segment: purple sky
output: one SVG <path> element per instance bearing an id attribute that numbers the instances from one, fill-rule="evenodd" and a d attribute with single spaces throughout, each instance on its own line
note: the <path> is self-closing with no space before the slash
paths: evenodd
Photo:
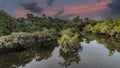
<path id="1" fill-rule="evenodd" d="M 47 15 L 48 16 L 67 18 L 68 16 L 68 18 L 72 18 L 76 16 L 80 16 L 81 18 L 88 17 L 95 19 L 102 19 L 105 14 L 105 12 L 109 10 L 111 7 L 111 13 L 113 8 L 114 10 L 116 7 L 120 7 L 120 5 L 118 5 L 114 6 L 115 1 L 115 0 L 111 1 L 112 0 L 0 0 L 0 9 L 4 10 L 12 16 L 15 17 L 25 17 L 26 15 L 26 13 L 33 13 L 34 15 L 41 16 L 43 13 Z M 120 3 L 120 0 L 116 0 L 118 2 Z M 109 4 L 112 5 L 113 5 L 113 6 L 109 6 Z M 116 11 L 118 11 L 117 9 Z"/>

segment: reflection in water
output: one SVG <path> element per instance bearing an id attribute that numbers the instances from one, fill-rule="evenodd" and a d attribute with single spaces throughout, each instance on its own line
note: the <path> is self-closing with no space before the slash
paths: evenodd
<path id="1" fill-rule="evenodd" d="M 37 61 L 40 61 L 44 59 L 47 59 L 52 56 L 52 53 L 54 49 L 55 44 L 52 40 L 52 44 L 51 45 L 49 41 L 46 41 L 46 43 L 41 43 L 44 45 L 48 45 L 48 43 L 50 47 L 46 48 L 45 46 L 45 48 L 43 47 L 42 49 L 36 48 L 32 48 L 29 50 L 21 52 L 15 52 L 17 53 L 13 52 L 15 53 L 9 53 L 0 55 L 0 68 L 18 68 L 19 66 L 23 67 L 28 63 L 32 61 L 33 59 Z"/>
<path id="2" fill-rule="evenodd" d="M 64 60 L 64 62 L 60 62 L 58 63 L 62 66 L 66 66 L 65 67 L 69 66 L 74 62 L 78 64 L 80 61 L 81 60 L 80 57 L 78 50 L 76 52 L 72 53 L 65 53 L 61 48 L 60 51 L 60 58 L 61 56 Z M 78 48 L 77 47 L 77 49 L 78 49 Z"/>
<path id="3" fill-rule="evenodd" d="M 59 62 L 60 65 L 65 67 L 69 66 L 74 62 L 78 64 L 78 63 L 81 59 L 80 58 L 79 52 L 82 51 L 82 47 L 80 43 L 78 42 L 82 41 L 77 37 L 75 37 L 75 39 L 70 38 L 69 40 L 72 40 L 72 45 L 71 42 L 67 42 L 66 46 L 65 44 L 62 45 L 58 44 L 61 46 L 60 53 L 60 58 L 61 56 L 64 60 L 64 62 Z M 64 42 L 65 41 L 61 42 L 64 43 Z M 77 42 L 76 43 L 76 41 L 77 41 Z"/>
<path id="4" fill-rule="evenodd" d="M 66 53 L 69 54 L 75 54 L 79 52 L 81 50 L 82 52 L 82 47 L 79 43 L 78 45 L 71 46 L 67 46 L 61 47 L 61 50 Z"/>
<path id="5" fill-rule="evenodd" d="M 61 56 L 64 60 L 64 62 L 60 62 L 58 63 L 62 66 L 66 66 L 65 67 L 69 66 L 74 62 L 78 64 L 78 61 L 79 63 L 81 59 L 80 58 L 79 52 L 82 51 L 82 46 L 81 45 L 77 45 L 72 48 L 66 48 L 68 52 L 64 52 L 64 50 L 62 49 L 60 49 L 60 58 Z"/>
<path id="6" fill-rule="evenodd" d="M 29 65 L 38 65 L 35 67 L 31 67 L 32 68 L 36 68 L 36 67 L 41 68 L 56 68 L 57 65 L 57 68 L 63 68 L 67 67 L 74 68 L 120 68 L 119 64 L 120 62 L 120 57 L 119 53 L 116 53 L 116 51 L 119 52 L 120 52 L 120 42 L 116 41 L 115 39 L 101 36 L 91 35 L 87 35 L 82 38 L 85 39 L 85 40 L 78 45 L 70 47 L 64 46 L 64 48 L 59 48 L 61 47 L 56 48 L 56 45 L 58 45 L 56 41 L 48 41 L 40 43 L 33 44 L 36 45 L 46 45 L 50 47 L 34 48 L 36 47 L 34 47 L 28 50 L 20 52 L 16 52 L 3 54 L 0 55 L 0 68 L 17 68 L 21 67 L 28 68 L 31 66 Z M 109 56 L 105 54 L 108 54 L 107 50 L 109 50 L 110 55 L 110 56 Z M 98 44 L 102 44 L 104 47 L 101 48 L 101 45 Z M 110 57 L 114 53 L 116 54 L 114 56 Z M 93 42 L 93 40 L 97 41 L 97 42 Z M 45 58 L 45 61 L 41 61 L 44 60 Z M 91 44 L 90 45 L 90 46 L 87 45 Z M 95 43 L 95 45 L 93 44 Z M 56 53 L 53 53 L 54 52 Z M 36 62 L 38 63 L 35 63 Z M 75 65 L 76 64 L 78 65 Z"/>
<path id="7" fill-rule="evenodd" d="M 120 52 L 120 41 L 115 39 L 111 37 L 102 36 L 98 35 L 100 36 L 96 35 L 92 34 L 93 35 L 85 35 L 86 43 L 90 43 L 88 42 L 95 40 L 99 43 L 104 45 L 109 51 L 109 56 L 112 56 L 113 55 L 115 51 Z"/>

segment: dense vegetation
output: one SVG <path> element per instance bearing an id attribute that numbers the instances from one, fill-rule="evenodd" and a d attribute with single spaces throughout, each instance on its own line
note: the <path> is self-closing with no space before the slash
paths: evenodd
<path id="1" fill-rule="evenodd" d="M 99 22 L 95 25 L 88 25 L 85 27 L 85 31 L 94 33 L 99 34 L 104 34 L 115 37 L 116 38 L 120 38 L 120 18 L 114 18 L 116 19 L 109 18 L 104 21 L 101 21 Z"/>
<path id="2" fill-rule="evenodd" d="M 41 30 L 43 31 L 37 32 L 39 31 L 32 33 L 21 32 L 13 33 L 10 35 L 0 37 L 0 52 L 5 51 L 3 52 L 10 51 L 19 50 L 17 51 L 30 48 L 33 46 L 38 47 L 43 47 L 43 45 L 39 45 L 39 46 L 33 44 L 36 43 L 40 43 L 46 41 L 54 40 L 58 38 L 55 36 L 53 31 L 45 29 Z M 30 45 L 27 45 L 28 44 Z"/>
<path id="3" fill-rule="evenodd" d="M 88 18 L 80 19 L 79 16 L 75 17 L 73 20 L 65 19 L 63 21 L 63 19 L 48 17 L 44 14 L 40 17 L 32 15 L 34 14 L 29 14 L 25 15 L 28 17 L 24 18 L 14 18 L 12 17 L 2 10 L 0 10 L 0 37 L 1 35 L 0 42 L 0 47 L 5 47 L 9 45 L 9 46 L 13 45 L 14 40 L 15 40 L 22 37 L 22 41 L 23 39 L 24 41 L 29 38 L 28 37 L 32 39 L 36 39 L 38 40 L 42 38 L 42 39 L 47 38 L 48 40 L 49 36 L 51 38 L 58 39 L 58 44 L 65 48 L 71 47 L 74 48 L 73 46 L 78 45 L 79 43 L 79 38 L 77 38 L 83 34 L 87 33 L 87 34 L 91 33 L 100 34 L 108 36 L 111 36 L 115 38 L 120 39 L 120 18 L 109 18 L 104 21 L 96 21 Z M 13 41 L 10 41 L 6 42 L 7 39 L 8 41 L 11 37 Z M 19 40 L 18 40 L 19 42 L 21 41 Z M 14 37 L 13 35 L 14 33 Z M 27 41 L 29 41 L 28 39 Z"/>
<path id="4" fill-rule="evenodd" d="M 89 23 L 89 19 L 87 18 L 86 18 L 83 20 L 78 17 L 77 17 L 72 20 L 66 19 L 68 20 L 64 20 L 56 18 L 48 17 L 47 17 L 44 13 L 42 17 L 38 17 L 33 15 L 34 14 L 27 14 L 27 17 L 25 18 L 14 18 L 10 16 L 6 13 L 4 11 L 0 11 L 0 33 L 1 37 L 3 35 L 7 35 L 13 32 L 27 32 L 31 33 L 36 31 L 40 31 L 44 28 L 53 30 L 57 32 L 58 34 L 61 30 L 69 28 L 73 28 L 77 30 L 75 31 L 82 31 L 86 24 L 87 25 Z M 91 19 L 90 23 L 92 21 Z M 94 22 L 93 20 L 92 24 Z"/>
<path id="5" fill-rule="evenodd" d="M 79 38 L 79 34 L 75 32 L 73 31 L 75 30 L 68 28 L 70 29 L 66 29 L 61 32 L 61 36 L 62 36 L 58 41 L 59 44 L 62 48 L 64 52 L 70 52 L 68 53 L 75 52 L 77 47 L 79 50 L 79 42 L 80 42 Z"/>

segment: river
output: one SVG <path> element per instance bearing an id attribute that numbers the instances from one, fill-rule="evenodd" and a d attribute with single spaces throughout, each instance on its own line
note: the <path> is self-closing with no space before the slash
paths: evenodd
<path id="1" fill-rule="evenodd" d="M 42 48 L 40 49 L 32 48 L 26 51 L 18 52 L 9 53 L 1 54 L 0 57 L 0 68 L 120 68 L 120 41 L 116 41 L 115 39 L 111 38 L 100 37 L 92 35 L 91 36 L 87 36 L 83 37 L 79 44 L 80 48 L 75 48 L 78 50 L 74 53 L 66 53 L 58 46 L 59 45 L 55 43 L 49 44 L 50 43 L 46 43 L 44 44 L 48 44 L 52 47 L 48 48 Z M 54 42 L 56 41 L 52 41 L 50 42 Z M 52 46 L 55 45 L 57 46 Z"/>

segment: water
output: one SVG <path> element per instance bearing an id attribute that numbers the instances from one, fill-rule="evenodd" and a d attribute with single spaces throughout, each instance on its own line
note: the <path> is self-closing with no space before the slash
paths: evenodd
<path id="1" fill-rule="evenodd" d="M 35 49 L 33 48 L 29 50 L 21 52 L 17 52 L 11 53 L 1 54 L 0 57 L 0 68 L 120 68 L 120 42 L 115 40 L 112 38 L 106 38 L 94 36 L 87 36 L 83 38 L 82 37 L 83 41 L 81 41 L 79 46 L 81 46 L 81 48 L 77 48 L 77 51 L 73 53 L 65 53 L 61 48 L 57 46 L 53 46 L 49 48 Z M 48 42 L 47 44 L 49 44 Z"/>

